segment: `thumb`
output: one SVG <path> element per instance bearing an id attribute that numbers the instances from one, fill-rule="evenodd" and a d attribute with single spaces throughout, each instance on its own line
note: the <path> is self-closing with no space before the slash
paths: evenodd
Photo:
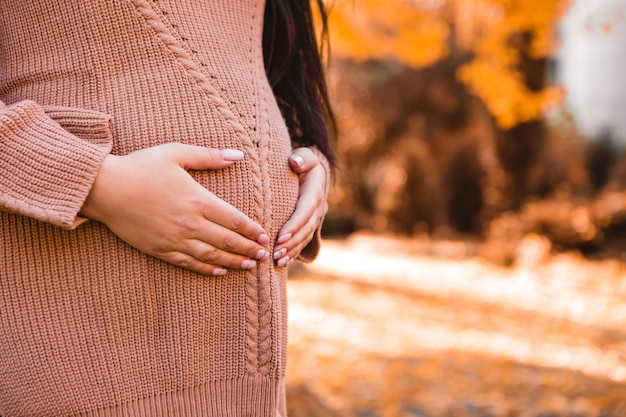
<path id="1" fill-rule="evenodd" d="M 175 144 L 175 149 L 173 149 L 173 155 L 175 160 L 180 166 L 186 170 L 204 170 L 211 169 L 215 170 L 222 169 L 238 161 L 243 160 L 244 156 L 242 151 L 234 149 L 219 149 L 180 144 Z"/>
<path id="2" fill-rule="evenodd" d="M 302 147 L 294 150 L 289 159 L 290 166 L 293 171 L 298 174 L 306 173 L 312 169 L 319 164 L 319 160 L 317 156 L 307 147 Z"/>

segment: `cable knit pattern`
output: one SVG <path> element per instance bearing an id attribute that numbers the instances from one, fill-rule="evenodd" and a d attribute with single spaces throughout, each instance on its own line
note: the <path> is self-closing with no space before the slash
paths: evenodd
<path id="1" fill-rule="evenodd" d="M 172 27 L 168 27 L 166 24 L 155 11 L 150 3 L 156 3 L 155 1 L 151 2 L 147 0 L 132 0 L 132 2 L 158 36 L 185 69 L 194 79 L 197 84 L 207 95 L 216 98 L 220 95 L 211 84 L 199 67 L 199 65 L 187 51 L 183 44 L 181 44 L 171 31 Z M 223 105 L 221 98 L 215 99 L 215 107 L 242 137 L 247 137 L 247 134 L 234 114 Z"/>
<path id="2" fill-rule="evenodd" d="M 63 0 L 0 0 L 0 329 L 0 415 L 7 417 L 34 416 L 93 416 L 268 417 L 285 416 L 284 381 L 286 350 L 286 270 L 264 260 L 254 271 L 229 270 L 225 278 L 206 277 L 150 257 L 125 244 L 100 223 L 78 216 L 104 158 L 110 153 L 120 155 L 169 142 L 242 150 L 246 158 L 223 170 L 189 172 L 196 181 L 261 224 L 274 240 L 292 213 L 298 197 L 298 177 L 289 169 L 290 138 L 264 72 L 262 49 L 263 0 Z M 317 254 L 317 238 L 302 252 L 305 260 Z"/>

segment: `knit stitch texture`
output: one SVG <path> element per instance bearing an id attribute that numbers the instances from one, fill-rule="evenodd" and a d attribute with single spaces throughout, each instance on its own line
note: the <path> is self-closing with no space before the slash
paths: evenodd
<path id="1" fill-rule="evenodd" d="M 282 225 L 290 218 L 298 197 L 298 179 L 287 163 L 293 146 L 265 74 L 262 53 L 263 0 L 52 0 L 0 0 L 0 415 L 7 417 L 34 416 L 156 416 L 267 417 L 286 416 L 284 395 L 287 333 L 286 270 L 264 260 L 252 271 L 230 270 L 224 278 L 206 277 L 161 261 L 126 245 L 102 224 L 78 216 L 105 155 L 122 155 L 148 147 L 174 142 L 207 147 L 242 149 L 246 158 L 223 170 L 192 172 L 194 179 L 262 225 L 275 240 Z M 300 257 L 312 261 L 319 248 L 318 235 Z"/>

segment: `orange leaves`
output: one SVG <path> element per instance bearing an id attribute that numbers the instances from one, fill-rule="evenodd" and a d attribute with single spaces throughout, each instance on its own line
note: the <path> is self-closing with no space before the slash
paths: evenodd
<path id="1" fill-rule="evenodd" d="M 339 0 L 333 4 L 329 19 L 333 48 L 339 54 L 361 60 L 372 58 L 395 58 L 414 66 L 425 66 L 443 57 L 448 53 L 447 42 L 450 27 L 434 11 L 418 7 L 412 3 L 401 0 L 360 0 L 355 2 Z"/>
<path id="2" fill-rule="evenodd" d="M 472 61 L 459 69 L 458 76 L 474 94 L 481 98 L 500 126 L 508 129 L 519 123 L 540 118 L 547 109 L 560 102 L 563 94 L 559 87 L 548 87 L 539 91 L 530 90 L 524 74 L 519 68 L 522 60 L 521 53 L 526 53 L 529 59 L 539 59 L 549 56 L 554 45 L 556 24 L 568 4 L 565 0 L 522 1 L 518 0 L 481 0 L 486 15 L 498 16 L 497 19 L 481 19 L 478 34 L 469 45 L 476 56 Z M 527 35 L 528 45 L 512 43 L 515 37 L 520 35 Z M 500 9 L 496 12 L 486 12 L 493 8 Z"/>
<path id="3" fill-rule="evenodd" d="M 488 109 L 502 128 L 511 128 L 519 123 L 538 119 L 548 110 L 558 105 L 562 100 L 564 92 L 560 86 L 549 86 L 537 92 L 532 91 L 526 86 L 523 74 L 511 66 L 507 66 L 495 60 L 479 56 L 469 63 L 460 68 L 457 74 L 459 78 L 468 88 L 471 92 L 482 99 Z"/>
<path id="4" fill-rule="evenodd" d="M 546 109 L 559 102 L 562 96 L 560 88 L 551 87 L 538 91 L 529 88 L 525 75 L 520 69 L 522 63 L 521 48 L 512 39 L 524 35 L 529 41 L 523 47 L 527 59 L 540 59 L 550 55 L 554 45 L 556 25 L 569 4 L 568 0 L 364 0 L 356 1 L 336 0 L 330 14 L 330 31 L 333 48 L 338 54 L 359 60 L 393 58 L 415 67 L 426 66 L 449 55 L 451 46 L 473 55 L 473 59 L 458 70 L 458 78 L 483 101 L 501 127 L 509 128 L 519 123 L 540 118 Z"/>

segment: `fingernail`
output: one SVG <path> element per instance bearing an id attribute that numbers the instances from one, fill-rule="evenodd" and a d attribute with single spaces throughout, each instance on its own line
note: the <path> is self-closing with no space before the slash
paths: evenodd
<path id="1" fill-rule="evenodd" d="M 221 268 L 215 268 L 212 273 L 213 275 L 218 276 L 223 276 L 227 274 L 227 272 L 225 269 Z"/>
<path id="2" fill-rule="evenodd" d="M 303 167 L 304 163 L 304 159 L 301 156 L 297 155 L 296 156 L 292 156 L 291 159 L 295 162 L 298 167 Z"/>
<path id="3" fill-rule="evenodd" d="M 234 149 L 224 149 L 220 152 L 222 152 L 222 156 L 224 160 L 229 161 L 238 161 L 243 159 L 244 158 L 244 154 L 242 151 Z"/>
<path id="4" fill-rule="evenodd" d="M 292 236 L 292 234 L 290 233 L 286 233 L 288 234 L 283 235 L 278 238 L 277 243 L 280 244 L 285 242 L 289 240 Z"/>
<path id="5" fill-rule="evenodd" d="M 269 252 L 265 250 L 261 249 L 258 253 L 257 252 L 256 259 L 261 260 L 265 260 L 269 258 Z"/>
<path id="6" fill-rule="evenodd" d="M 270 241 L 269 236 L 265 235 L 267 234 L 262 234 L 257 240 L 258 243 L 262 245 L 265 245 L 269 243 Z"/>
<path id="7" fill-rule="evenodd" d="M 288 256 L 281 259 L 277 262 L 277 265 L 280 267 L 285 267 L 287 263 L 288 263 L 290 258 Z"/>
<path id="8" fill-rule="evenodd" d="M 284 266 L 289 267 L 294 264 L 295 260 L 296 259 L 289 259 L 289 260 L 286 264 L 286 265 Z"/>
<path id="9" fill-rule="evenodd" d="M 242 262 L 241 267 L 243 269 L 251 269 L 253 268 L 258 264 L 254 261 L 250 260 L 246 260 Z"/>
<path id="10" fill-rule="evenodd" d="M 273 257 L 276 260 L 282 257 L 286 254 L 287 250 L 288 249 L 284 248 L 278 251 L 274 252 Z"/>

